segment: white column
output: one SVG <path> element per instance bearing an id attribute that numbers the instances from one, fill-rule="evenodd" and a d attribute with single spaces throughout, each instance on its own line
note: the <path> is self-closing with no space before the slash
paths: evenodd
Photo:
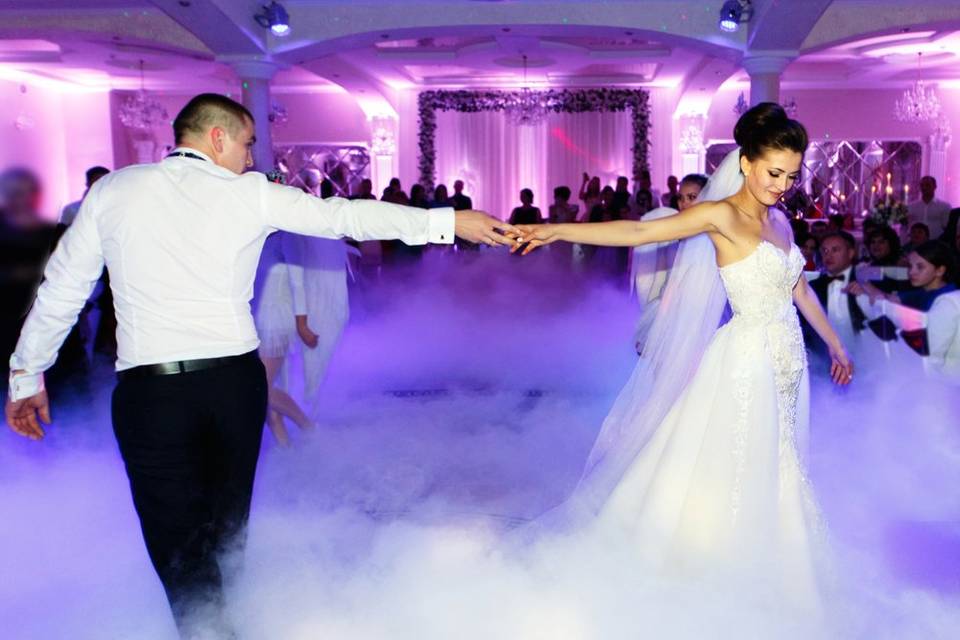
<path id="1" fill-rule="evenodd" d="M 272 170 L 275 163 L 269 117 L 271 106 L 270 81 L 280 67 L 274 61 L 256 58 L 229 61 L 241 81 L 242 103 L 254 115 L 256 142 L 253 149 L 254 170 L 264 172 Z"/>
<path id="2" fill-rule="evenodd" d="M 774 55 L 758 55 L 745 57 L 742 64 L 751 79 L 750 102 L 751 106 L 764 102 L 780 102 L 780 87 L 781 75 L 792 59 L 788 56 Z"/>
<path id="3" fill-rule="evenodd" d="M 949 122 L 944 117 L 936 126 L 933 133 L 929 137 L 929 156 L 926 173 L 934 178 L 937 182 L 941 200 L 947 190 L 947 153 L 952 141 L 952 133 Z"/>

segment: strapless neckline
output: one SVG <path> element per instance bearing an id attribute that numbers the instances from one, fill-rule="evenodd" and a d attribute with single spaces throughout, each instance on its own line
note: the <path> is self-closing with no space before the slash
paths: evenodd
<path id="1" fill-rule="evenodd" d="M 796 244 L 791 244 L 790 249 L 786 251 L 781 248 L 774 243 L 765 239 L 761 239 L 753 250 L 748 254 L 742 258 L 726 265 L 717 268 L 722 271 L 747 261 L 757 253 L 761 249 L 764 244 L 768 245 L 778 252 L 785 258 L 789 258 L 790 256 L 796 248 Z"/>

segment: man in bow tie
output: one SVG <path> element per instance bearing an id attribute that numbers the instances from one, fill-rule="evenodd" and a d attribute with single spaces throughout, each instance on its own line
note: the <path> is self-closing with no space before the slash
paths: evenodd
<path id="1" fill-rule="evenodd" d="M 817 295 L 829 318 L 844 344 L 850 345 L 856 343 L 858 334 L 864 329 L 866 317 L 855 296 L 847 292 L 848 285 L 855 280 L 853 264 L 856 254 L 856 241 L 852 235 L 844 231 L 827 234 L 822 240 L 820 249 L 824 272 L 817 278 L 809 282 L 811 287 Z M 816 354 L 824 350 L 824 344 L 807 329 L 807 343 Z"/>

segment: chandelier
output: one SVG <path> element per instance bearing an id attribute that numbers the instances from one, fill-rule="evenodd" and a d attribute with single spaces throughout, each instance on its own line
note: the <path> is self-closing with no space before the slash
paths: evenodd
<path id="1" fill-rule="evenodd" d="M 541 123 L 547 115 L 549 106 L 541 92 L 531 90 L 527 85 L 527 72 L 528 58 L 526 54 L 522 55 L 523 62 L 523 88 L 519 91 L 513 93 L 506 107 L 508 116 L 513 124 L 520 126 L 533 126 Z"/>
<path id="2" fill-rule="evenodd" d="M 145 91 L 144 83 L 143 60 L 139 60 L 141 86 L 139 91 L 124 100 L 119 107 L 118 116 L 124 126 L 135 129 L 149 129 L 164 123 L 169 119 L 168 111 L 158 102 L 150 98 Z"/>
<path id="3" fill-rule="evenodd" d="M 896 119 L 903 122 L 920 123 L 936 119 L 940 112 L 940 105 L 939 100 L 934 90 L 925 86 L 920 73 L 921 67 L 922 53 L 918 53 L 918 76 L 916 82 L 904 92 L 902 96 L 894 103 L 894 115 Z"/>

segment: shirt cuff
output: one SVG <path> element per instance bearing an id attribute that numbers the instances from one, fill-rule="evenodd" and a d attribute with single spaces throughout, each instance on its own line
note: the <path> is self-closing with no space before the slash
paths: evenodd
<path id="1" fill-rule="evenodd" d="M 429 227 L 428 228 L 428 242 L 432 244 L 453 244 L 455 237 L 455 215 L 453 207 L 445 207 L 443 208 L 435 209 L 428 212 Z"/>
<path id="2" fill-rule="evenodd" d="M 14 402 L 37 394 L 44 390 L 44 379 L 42 373 L 33 374 L 23 373 L 14 374 L 11 372 L 9 380 L 9 399 Z"/>

